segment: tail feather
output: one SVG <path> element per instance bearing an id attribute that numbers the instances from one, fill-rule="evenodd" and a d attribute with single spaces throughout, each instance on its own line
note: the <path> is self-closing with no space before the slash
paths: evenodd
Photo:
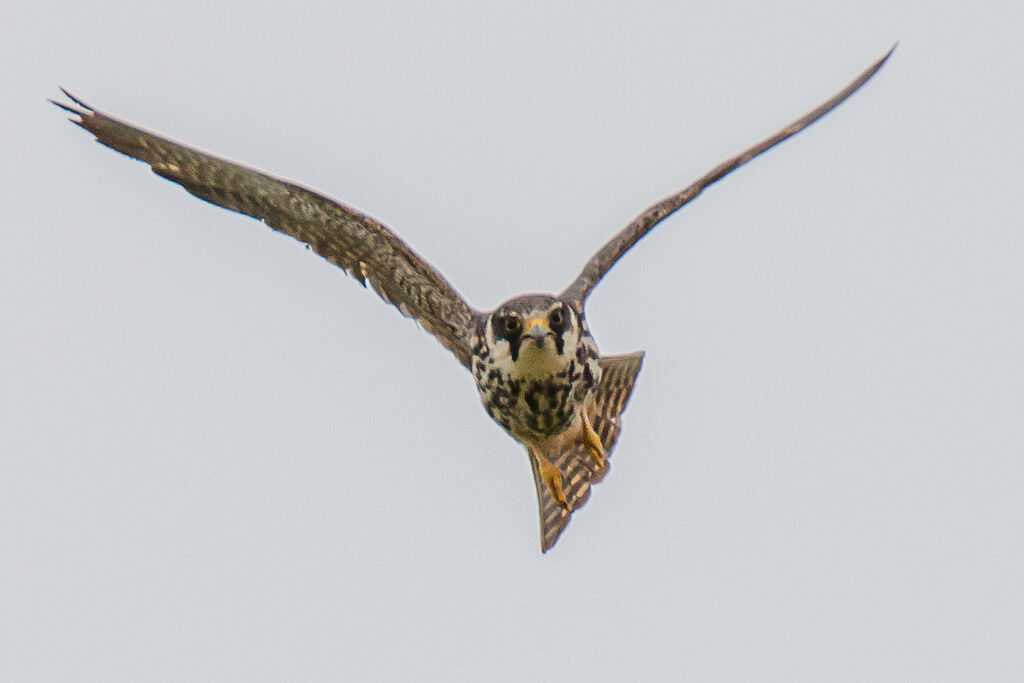
<path id="1" fill-rule="evenodd" d="M 610 456 L 621 431 L 621 414 L 626 407 L 642 364 L 643 351 L 629 354 L 601 357 L 602 378 L 588 416 L 594 429 L 600 437 L 605 450 L 606 458 Z M 609 465 L 599 469 L 584 445 L 578 443 L 551 460 L 560 469 L 563 479 L 563 490 L 573 512 L 583 505 L 589 497 L 591 485 L 601 481 L 608 472 Z M 571 513 L 556 502 L 540 475 L 538 461 L 531 455 L 531 463 L 533 470 L 540 514 L 541 547 L 544 553 L 553 546 L 571 518 Z"/>

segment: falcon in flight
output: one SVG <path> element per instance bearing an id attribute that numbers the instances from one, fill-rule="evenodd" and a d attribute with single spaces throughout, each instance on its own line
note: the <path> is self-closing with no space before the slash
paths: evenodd
<path id="1" fill-rule="evenodd" d="M 541 549 L 545 552 L 553 546 L 574 512 L 588 500 L 591 486 L 608 474 L 608 459 L 620 435 L 622 413 L 631 394 L 644 355 L 642 351 L 621 355 L 601 355 L 585 319 L 584 306 L 588 295 L 615 263 L 655 226 L 723 177 L 818 120 L 853 94 L 879 70 L 892 53 L 892 49 L 829 100 L 752 147 L 718 165 L 685 188 L 653 204 L 609 240 L 585 264 L 578 277 L 559 294 L 531 294 L 512 297 L 492 311 L 479 311 L 470 306 L 443 276 L 382 223 L 320 193 L 162 137 L 100 111 L 64 90 L 71 103 L 51 102 L 76 116 L 70 120 L 93 134 L 99 143 L 150 165 L 154 173 L 183 186 L 190 193 L 213 204 L 260 219 L 270 227 L 300 240 L 363 284 L 369 283 L 383 299 L 437 338 L 473 376 L 485 411 L 514 439 L 526 447 L 535 481 L 540 517 Z"/>

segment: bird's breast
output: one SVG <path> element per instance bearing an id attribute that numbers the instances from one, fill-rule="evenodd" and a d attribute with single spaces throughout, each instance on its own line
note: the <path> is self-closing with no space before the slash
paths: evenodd
<path id="1" fill-rule="evenodd" d="M 563 432 L 571 427 L 578 416 L 580 408 L 590 400 L 599 380 L 599 361 L 587 352 L 561 354 L 543 353 L 549 349 L 537 349 L 538 353 L 530 353 L 525 344 L 516 363 L 506 359 L 497 359 L 486 355 L 474 360 L 474 374 L 483 405 L 492 418 L 520 442 L 529 443 Z"/>

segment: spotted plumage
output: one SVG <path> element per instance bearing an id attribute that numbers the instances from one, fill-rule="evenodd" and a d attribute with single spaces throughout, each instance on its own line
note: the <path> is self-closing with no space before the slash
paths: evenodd
<path id="1" fill-rule="evenodd" d="M 591 400 L 600 380 L 601 366 L 597 348 L 579 313 L 551 295 L 526 295 L 506 302 L 481 324 L 474 352 L 474 374 L 483 405 L 488 414 L 516 439 L 528 445 L 567 430 L 577 416 L 578 408 Z"/>
<path id="2" fill-rule="evenodd" d="M 439 273 L 382 223 L 320 193 L 167 139 L 97 110 L 64 91 L 72 103 L 53 103 L 78 117 L 72 120 L 105 145 L 150 165 L 153 171 L 206 201 L 260 219 L 270 227 L 294 237 L 365 285 L 435 336 L 472 373 L 485 410 L 505 431 L 526 447 L 534 475 L 540 514 L 542 551 L 553 546 L 572 515 L 589 498 L 591 486 L 607 476 L 609 457 L 621 432 L 621 415 L 630 397 L 644 353 L 601 357 L 585 320 L 584 304 L 591 291 L 624 253 L 656 225 L 729 173 L 810 125 L 849 97 L 879 70 L 892 50 L 841 91 L 790 125 L 706 173 L 689 186 L 649 207 L 603 246 L 562 293 L 515 296 L 490 313 L 474 310 Z"/>

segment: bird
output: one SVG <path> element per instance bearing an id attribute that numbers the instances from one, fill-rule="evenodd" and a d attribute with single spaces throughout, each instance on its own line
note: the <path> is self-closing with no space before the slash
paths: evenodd
<path id="1" fill-rule="evenodd" d="M 584 307 L 590 293 L 621 257 L 653 228 L 730 173 L 814 123 L 853 94 L 878 72 L 895 50 L 895 46 L 831 98 L 768 137 L 714 167 L 681 190 L 650 205 L 594 253 L 577 276 L 560 294 L 538 293 L 516 295 L 489 312 L 474 309 L 441 274 L 385 224 L 320 192 L 214 155 L 144 129 L 94 107 L 61 88 L 69 102 L 48 101 L 73 115 L 70 120 L 95 136 L 97 142 L 149 165 L 152 171 L 206 202 L 259 219 L 271 228 L 295 238 L 366 286 L 434 336 L 472 375 L 485 412 L 516 441 L 525 446 L 534 477 L 540 520 L 540 542 L 542 554 L 553 547 L 574 513 L 589 499 L 591 488 L 609 473 L 608 460 L 621 434 L 623 412 L 631 396 L 644 358 L 644 351 L 602 356 L 586 321 Z"/>

